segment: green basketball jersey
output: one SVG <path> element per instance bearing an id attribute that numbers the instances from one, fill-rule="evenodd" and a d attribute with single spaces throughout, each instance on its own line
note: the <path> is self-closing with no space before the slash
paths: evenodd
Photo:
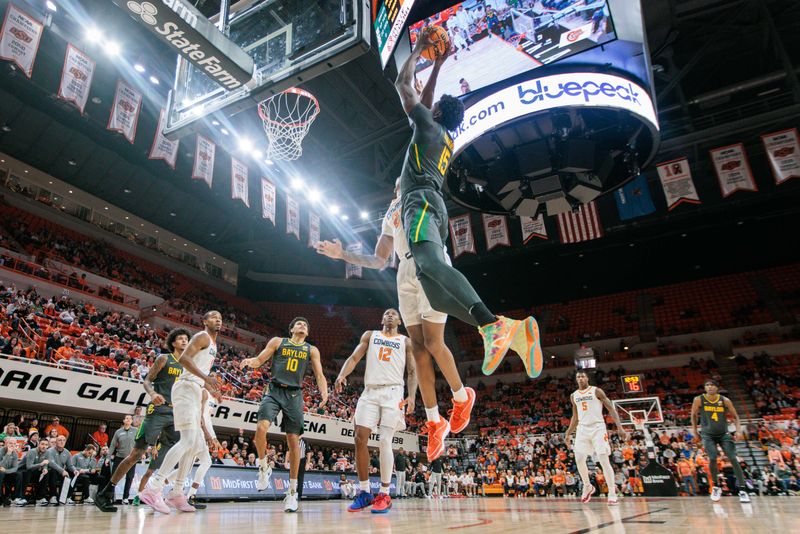
<path id="1" fill-rule="evenodd" d="M 272 371 L 272 382 L 284 385 L 289 387 L 300 388 L 310 358 L 312 345 L 306 342 L 298 344 L 293 343 L 290 339 L 284 338 L 273 356 Z"/>
<path id="2" fill-rule="evenodd" d="M 701 400 L 701 407 L 700 414 L 702 433 L 705 435 L 723 435 L 728 433 L 727 412 L 722 396 L 718 394 L 717 400 L 713 402 L 709 400 L 707 396 L 704 394 L 700 396 Z"/>
<path id="3" fill-rule="evenodd" d="M 167 354 L 167 361 L 163 367 L 152 382 L 153 388 L 156 392 L 164 397 L 165 403 L 158 408 L 162 408 L 171 407 L 171 391 L 174 384 L 183 371 L 183 367 L 173 354 Z M 148 409 L 148 413 L 153 410 Z"/>

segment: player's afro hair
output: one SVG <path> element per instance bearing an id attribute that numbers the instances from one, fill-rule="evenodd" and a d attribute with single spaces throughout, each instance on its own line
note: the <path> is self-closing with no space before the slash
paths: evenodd
<path id="1" fill-rule="evenodd" d="M 191 339 L 191 333 L 187 329 L 181 328 L 171 330 L 166 340 L 166 345 L 169 351 L 174 351 L 175 349 L 174 345 L 179 335 L 186 335 L 187 339 Z"/>
<path id="2" fill-rule="evenodd" d="M 464 105 L 458 98 L 445 94 L 440 99 L 438 103 L 438 107 L 441 114 L 436 121 L 441 124 L 449 131 L 453 131 L 460 125 L 463 120 L 465 110 Z"/>

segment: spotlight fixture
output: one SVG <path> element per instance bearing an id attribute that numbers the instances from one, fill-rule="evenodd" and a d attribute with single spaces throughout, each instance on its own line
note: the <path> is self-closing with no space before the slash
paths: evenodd
<path id="1" fill-rule="evenodd" d="M 134 68 L 137 72 L 142 73 L 143 73 L 147 70 L 146 69 L 142 64 L 136 63 L 135 65 L 134 63 Z"/>

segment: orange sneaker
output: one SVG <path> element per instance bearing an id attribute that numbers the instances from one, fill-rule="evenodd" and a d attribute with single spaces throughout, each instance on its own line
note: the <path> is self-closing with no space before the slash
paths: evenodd
<path id="1" fill-rule="evenodd" d="M 523 322 L 499 316 L 497 316 L 497 321 L 479 328 L 481 334 L 484 342 L 485 355 L 482 370 L 485 375 L 490 375 L 495 371 L 502 361 L 511 345 L 514 338 Z"/>
<path id="2" fill-rule="evenodd" d="M 521 322 L 521 326 L 517 331 L 511 344 L 511 348 L 519 355 L 523 362 L 527 375 L 532 378 L 536 378 L 542 373 L 544 359 L 541 346 L 538 322 L 534 318 L 529 316 Z"/>
<path id="3" fill-rule="evenodd" d="M 428 436 L 427 455 L 428 462 L 432 462 L 443 454 L 444 450 L 444 441 L 449 434 L 450 430 L 450 423 L 445 419 L 440 417 L 440 421 L 437 423 L 430 421 L 426 422 L 426 427 Z"/>
<path id="4" fill-rule="evenodd" d="M 467 400 L 463 402 L 458 402 L 453 399 L 453 408 L 450 412 L 450 417 L 449 421 L 451 433 L 456 434 L 464 430 L 469 425 L 471 412 L 475 402 L 476 397 L 476 393 L 473 388 L 465 387 L 467 395 Z"/>

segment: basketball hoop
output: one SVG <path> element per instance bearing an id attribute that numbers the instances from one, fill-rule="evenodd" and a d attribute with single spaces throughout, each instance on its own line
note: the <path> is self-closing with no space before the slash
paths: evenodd
<path id="1" fill-rule="evenodd" d="M 645 425 L 647 420 L 647 413 L 643 410 L 631 410 L 630 415 L 631 421 L 635 428 L 640 431 L 644 430 Z"/>
<path id="2" fill-rule="evenodd" d="M 319 105 L 315 96 L 304 90 L 297 88 L 290 88 L 259 103 L 258 110 L 269 144 L 267 155 L 268 159 L 289 160 L 297 160 L 302 154 L 302 142 L 320 111 Z"/>

